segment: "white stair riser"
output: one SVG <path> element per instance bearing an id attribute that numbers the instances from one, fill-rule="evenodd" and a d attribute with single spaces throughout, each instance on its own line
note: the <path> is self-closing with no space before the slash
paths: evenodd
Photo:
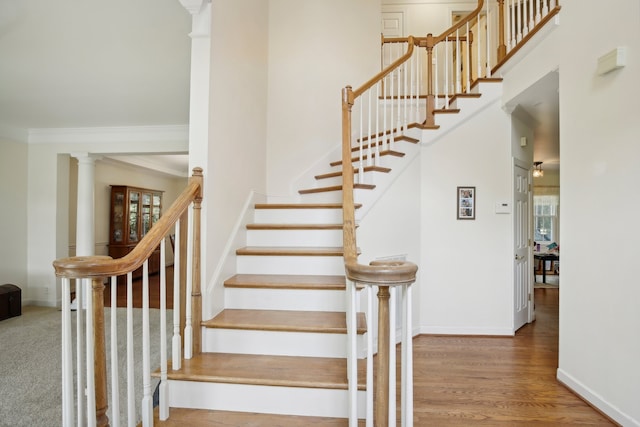
<path id="1" fill-rule="evenodd" d="M 264 354 L 286 356 L 319 357 L 344 358 L 347 353 L 346 345 L 347 339 L 345 334 L 276 331 L 206 328 L 204 334 L 204 342 L 203 351 L 210 352 L 249 354 Z M 363 335 L 358 335 L 358 349 L 365 349 Z M 363 355 L 365 350 L 358 350 L 358 354 Z"/>
<path id="2" fill-rule="evenodd" d="M 294 275 L 298 274 L 319 275 L 340 275 L 344 274 L 344 264 L 343 257 L 339 256 L 263 256 L 243 255 L 237 257 L 237 266 L 238 274 L 289 274 Z"/>
<path id="3" fill-rule="evenodd" d="M 170 407 L 274 414 L 344 418 L 348 417 L 348 397 L 347 390 L 321 389 L 294 387 L 285 387 L 216 383 L 192 382 L 169 380 L 169 403 Z M 359 390 L 358 397 L 359 418 L 365 418 L 365 392 Z"/>
<path id="4" fill-rule="evenodd" d="M 255 223 L 298 224 L 331 224 L 342 223 L 342 209 L 255 209 Z"/>
<path id="5" fill-rule="evenodd" d="M 254 246 L 316 247 L 320 246 L 331 247 L 337 246 L 338 247 L 343 245 L 342 230 L 327 229 L 329 230 L 247 230 L 247 246 Z"/>
<path id="6" fill-rule="evenodd" d="M 329 311 L 345 311 L 345 290 L 314 290 L 292 289 L 266 289 L 244 288 L 225 288 L 225 308 L 234 309 L 288 310 Z"/>
<path id="7" fill-rule="evenodd" d="M 342 203 L 342 190 L 337 190 L 335 191 L 330 191 L 317 193 L 303 194 L 301 196 L 302 201 L 305 203 Z M 362 197 L 363 199 L 362 195 L 373 191 L 369 189 L 354 189 L 354 200 L 357 204 Z"/>

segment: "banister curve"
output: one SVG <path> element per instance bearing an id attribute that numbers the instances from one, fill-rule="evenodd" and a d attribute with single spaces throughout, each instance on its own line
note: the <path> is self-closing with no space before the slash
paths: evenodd
<path id="1" fill-rule="evenodd" d="M 196 167 L 185 189 L 132 251 L 122 258 L 114 259 L 108 256 L 84 256 L 70 257 L 58 259 L 53 262 L 56 276 L 67 278 L 83 278 L 106 277 L 125 274 L 140 267 L 146 259 L 150 257 L 153 252 L 193 201 L 202 201 L 203 175 L 203 168 Z"/>

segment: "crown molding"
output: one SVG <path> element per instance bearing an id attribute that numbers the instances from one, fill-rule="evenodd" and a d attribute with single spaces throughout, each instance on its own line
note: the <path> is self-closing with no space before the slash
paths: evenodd
<path id="1" fill-rule="evenodd" d="M 147 126 L 113 127 L 69 128 L 36 128 L 27 130 L 27 139 L 28 143 L 52 144 L 59 143 L 106 143 L 129 142 L 144 142 L 151 141 L 158 142 L 181 141 L 188 142 L 189 129 L 188 125 L 169 125 L 167 126 Z"/>

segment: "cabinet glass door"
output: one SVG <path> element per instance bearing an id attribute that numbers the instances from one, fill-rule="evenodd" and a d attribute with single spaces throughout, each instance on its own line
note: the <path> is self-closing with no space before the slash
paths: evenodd
<path id="1" fill-rule="evenodd" d="M 139 211 L 139 204 L 140 194 L 137 192 L 130 192 L 129 211 L 129 242 L 137 242 L 139 239 L 138 233 Z"/>
<path id="2" fill-rule="evenodd" d="M 118 242 L 119 243 L 123 241 L 123 236 L 124 232 L 123 230 L 124 224 L 123 220 L 124 208 L 124 192 L 117 192 L 114 194 L 112 218 L 113 224 L 113 234 L 112 238 L 114 242 Z"/>
<path id="3" fill-rule="evenodd" d="M 145 236 L 151 227 L 151 194 L 147 193 L 142 193 L 142 221 L 141 238 Z"/>

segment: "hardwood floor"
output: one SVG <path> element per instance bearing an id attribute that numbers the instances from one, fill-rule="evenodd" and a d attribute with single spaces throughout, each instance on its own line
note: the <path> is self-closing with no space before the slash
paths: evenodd
<path id="1" fill-rule="evenodd" d="M 149 304 L 150 308 L 159 308 L 160 294 L 160 274 L 154 274 L 149 276 Z M 167 306 L 168 310 L 173 308 L 173 265 L 166 267 L 166 280 Z M 142 279 L 136 279 L 132 281 L 133 308 L 142 308 Z M 117 307 L 127 307 L 127 288 L 125 283 L 117 284 L 117 296 L 116 301 Z M 105 285 L 104 294 L 104 303 L 105 307 L 111 307 L 111 288 L 110 283 Z"/>
<path id="2" fill-rule="evenodd" d="M 575 395 L 556 380 L 558 349 L 558 289 L 535 289 L 537 321 L 521 328 L 514 337 L 418 336 L 414 341 L 414 426 L 573 426 L 577 425 L 608 426 L 615 425 Z M 263 415 L 171 409 L 171 420 L 164 422 L 154 421 L 159 426 L 223 427 L 238 426 L 347 426 L 346 421 L 320 418 L 267 416 Z"/>
<path id="3" fill-rule="evenodd" d="M 536 321 L 521 328 L 514 337 L 479 337 L 419 336 L 414 341 L 414 418 L 416 426 L 463 426 L 472 425 L 495 426 L 563 426 L 586 425 L 609 426 L 614 424 L 575 395 L 556 380 L 558 353 L 558 289 L 535 289 Z"/>

